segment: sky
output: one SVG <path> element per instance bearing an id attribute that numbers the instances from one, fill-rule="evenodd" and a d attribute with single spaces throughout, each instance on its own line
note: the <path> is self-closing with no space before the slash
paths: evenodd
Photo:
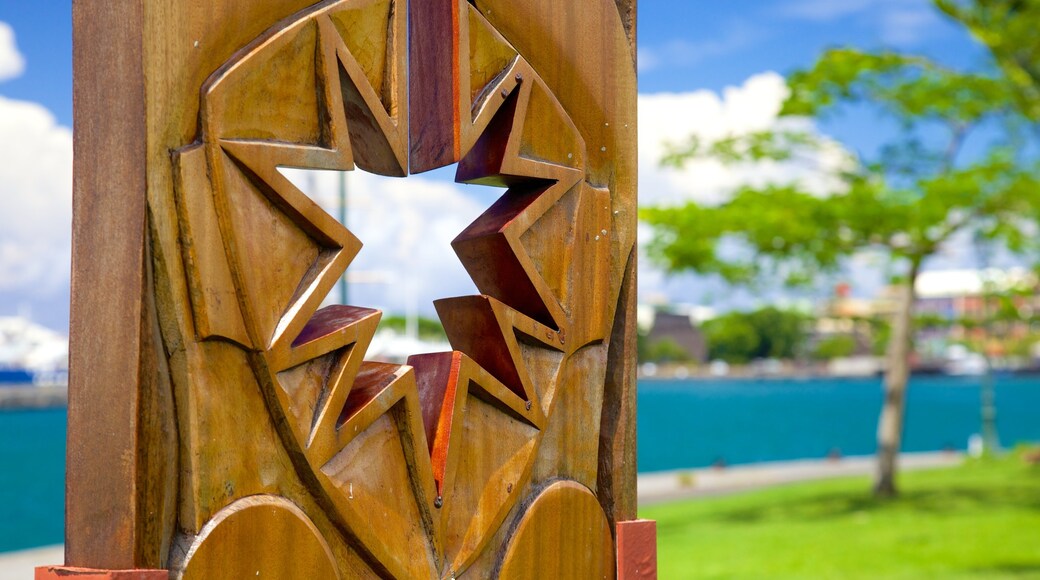
<path id="1" fill-rule="evenodd" d="M 848 45 L 866 49 L 890 48 L 924 54 L 956 67 L 986 66 L 986 52 L 961 29 L 945 20 L 926 0 L 643 0 L 638 16 L 640 203 L 680 203 L 685 200 L 716 201 L 738 184 L 797 178 L 827 188 L 826 170 L 842 162 L 843 152 L 871 152 L 883 137 L 884 121 L 864 110 L 805 127 L 844 144 L 822 152 L 813 167 L 726 167 L 700 162 L 679 171 L 659 167 L 663 144 L 694 134 L 707 139 L 772 127 L 787 90 L 782 75 L 811 64 L 824 48 Z M 39 2 L 0 2 L 0 190 L 0 316 L 22 314 L 61 332 L 68 327 L 72 135 L 72 52 L 70 0 L 47 0 Z M 449 247 L 450 240 L 491 203 L 497 190 L 452 184 L 448 169 L 402 180 L 351 173 L 348 225 L 366 245 L 351 271 L 365 272 L 350 289 L 351 302 L 400 313 L 412 305 L 429 315 L 433 299 L 476 292 Z M 762 301 L 800 297 L 744 290 L 732 291 L 717 281 L 689 275 L 665 276 L 644 258 L 639 269 L 641 300 L 712 304 L 720 308 L 750 306 Z M 335 215 L 337 176 L 324 171 L 309 175 L 295 172 L 290 177 Z M 881 282 L 870 259 L 856 263 L 849 273 L 857 293 L 868 296 Z M 969 256 L 953 254 L 935 259 L 932 268 L 969 265 Z M 406 232 L 397 238 L 386 232 Z"/>

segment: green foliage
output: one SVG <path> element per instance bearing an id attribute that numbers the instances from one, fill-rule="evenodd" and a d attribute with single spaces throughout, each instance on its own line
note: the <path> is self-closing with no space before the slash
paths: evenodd
<path id="1" fill-rule="evenodd" d="M 781 115 L 818 117 L 841 105 L 858 102 L 867 102 L 911 125 L 930 119 L 963 125 L 973 124 L 994 113 L 1010 106 L 1012 97 L 1007 84 L 1002 78 L 949 70 L 926 58 L 892 52 L 868 53 L 848 48 L 827 50 L 813 68 L 793 73 L 789 78 L 791 93 L 781 110 Z"/>
<path id="2" fill-rule="evenodd" d="M 914 324 L 915 328 L 920 330 L 927 329 L 939 329 L 946 328 L 952 325 L 952 321 L 940 315 L 932 313 L 920 313 L 914 316 Z"/>
<path id="3" fill-rule="evenodd" d="M 797 357 L 801 352 L 806 340 L 806 327 L 809 319 L 803 314 L 773 307 L 768 307 L 750 312 L 730 312 L 707 322 L 703 326 L 709 352 L 709 358 L 735 363 L 745 363 L 755 359 L 770 358 L 788 359 Z"/>
<path id="4" fill-rule="evenodd" d="M 730 313 L 704 323 L 703 328 L 708 348 L 708 357 L 713 360 L 722 360 L 732 363 L 745 363 L 755 358 L 755 354 L 759 351 L 760 341 L 757 330 L 746 317 L 739 313 Z"/>
<path id="5" fill-rule="evenodd" d="M 872 320 L 871 345 L 871 352 L 876 356 L 884 356 L 887 352 L 892 333 L 891 324 L 876 318 Z"/>
<path id="6" fill-rule="evenodd" d="M 849 255 L 866 250 L 879 253 L 912 274 L 953 236 L 968 229 L 1019 254 L 1038 250 L 1033 232 L 1040 212 L 1040 166 L 1023 144 L 1031 123 L 1017 108 L 1007 81 L 1002 76 L 951 71 L 925 58 L 886 52 L 873 54 L 850 49 L 833 49 L 824 53 L 813 67 L 789 75 L 790 95 L 783 105 L 782 116 L 822 118 L 848 105 L 865 104 L 898 120 L 899 127 L 874 159 L 849 157 L 847 166 L 835 173 L 831 191 L 813 191 L 798 182 L 739 188 L 726 202 L 713 207 L 691 202 L 681 206 L 643 208 L 639 216 L 655 229 L 648 247 L 649 256 L 670 271 L 690 270 L 719 275 L 731 283 L 751 284 L 767 279 L 801 284 L 816 279 L 819 273 L 837 269 Z M 833 145 L 809 133 L 783 130 L 732 136 L 708 144 L 693 140 L 681 146 L 672 146 L 663 163 L 678 166 L 694 158 L 711 158 L 725 163 L 784 162 Z M 988 146 L 962 160 L 962 144 L 985 124 Z"/>
<path id="7" fill-rule="evenodd" d="M 1040 0 L 936 0 L 936 5 L 944 12 L 970 29 L 975 37 L 989 48 L 1008 81 L 1017 105 L 1023 113 L 1035 120 L 1040 120 L 1040 37 L 1037 33 L 1037 26 L 1040 21 Z"/>
<path id="8" fill-rule="evenodd" d="M 447 340 L 444 328 L 438 320 L 428 318 L 419 316 L 417 320 L 417 329 L 419 338 L 424 340 L 437 341 L 445 341 Z M 382 318 L 380 323 L 380 327 L 390 329 L 402 334 L 406 331 L 407 321 L 404 316 L 396 315 L 389 315 Z"/>
<path id="9" fill-rule="evenodd" d="M 813 352 L 813 357 L 819 360 L 831 360 L 836 358 L 847 357 L 854 354 L 857 346 L 855 338 L 850 335 L 837 335 L 825 338 L 818 342 Z"/>
<path id="10" fill-rule="evenodd" d="M 748 317 L 751 323 L 757 330 L 759 337 L 759 345 L 758 358 L 794 358 L 800 354 L 807 338 L 806 329 L 810 321 L 806 315 L 799 312 L 771 307 L 766 307 L 751 312 Z"/>
<path id="11" fill-rule="evenodd" d="M 1040 530 L 1040 514 L 1036 498 L 1040 497 L 1040 466 L 1026 463 L 1026 450 L 1005 458 L 967 463 L 958 467 L 901 475 L 902 497 L 881 502 L 866 495 L 866 477 L 792 484 L 752 492 L 641 507 L 639 516 L 657 521 L 660 578 L 983 578 L 990 579 L 1034 577 L 1040 569 L 1040 555 L 1033 530 Z"/>
<path id="12" fill-rule="evenodd" d="M 706 154 L 730 163 L 750 161 L 791 161 L 801 155 L 819 150 L 822 144 L 812 135 L 803 131 L 787 131 L 781 130 L 753 132 L 739 137 L 725 137 L 709 143 L 705 143 L 695 135 L 689 137 L 686 143 L 680 145 L 666 144 L 666 154 L 661 163 L 667 166 L 682 167 L 689 158 Z"/>
<path id="13" fill-rule="evenodd" d="M 651 343 L 646 347 L 645 354 L 641 360 L 652 362 L 684 362 L 690 360 L 690 355 L 684 348 L 671 338 L 664 338 Z"/>

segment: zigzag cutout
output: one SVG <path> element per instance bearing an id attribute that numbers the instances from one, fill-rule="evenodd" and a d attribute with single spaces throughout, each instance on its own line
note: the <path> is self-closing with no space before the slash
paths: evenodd
<path id="1" fill-rule="evenodd" d="M 211 78 L 203 89 L 201 142 L 207 167 L 198 167 L 197 144 L 183 150 L 183 184 L 197 183 L 191 172 L 210 170 L 216 216 L 240 314 L 256 357 L 256 371 L 283 439 L 303 479 L 320 487 L 319 502 L 378 573 L 398 577 L 439 576 L 447 571 L 460 573 L 476 558 L 512 508 L 527 480 L 552 401 L 552 390 L 539 383 L 552 382 L 563 356 L 581 346 L 566 343 L 573 316 L 539 270 L 539 259 L 524 246 L 523 237 L 563 196 L 583 185 L 585 146 L 576 128 L 534 70 L 519 55 L 487 85 L 463 129 L 458 181 L 510 186 L 510 190 L 452 243 L 483 295 L 438 301 L 436 305 L 455 352 L 411 357 L 407 366 L 365 362 L 363 358 L 378 325 L 379 311 L 349 306 L 317 307 L 361 248 L 357 239 L 277 171 L 282 166 L 345 170 L 357 165 L 390 174 L 407 173 L 406 106 L 386 107 L 363 67 L 350 52 L 329 15 L 354 1 L 323 3 L 293 24 L 263 37 Z M 264 51 L 284 50 L 309 26 L 317 27 L 316 74 L 320 106 L 318 139 L 311 143 L 222 135 L 225 110 L 207 105 Z M 273 327 L 263 316 L 247 272 L 263 259 L 235 242 L 235 205 L 232 170 L 313 241 L 319 252 L 290 296 L 275 297 L 283 309 Z M 567 140 L 560 151 L 532 151 L 531 102 L 541 103 L 540 115 L 556 115 L 548 123 Z M 459 462 L 490 447 L 510 459 L 460 480 Z M 401 453 L 405 471 L 388 473 L 363 468 L 375 448 Z M 207 316 L 206 336 L 241 335 L 218 325 L 235 317 Z M 368 521 L 373 513 L 392 514 L 384 527 L 401 532 L 374 534 Z M 229 307 L 205 299 L 211 294 L 201 290 L 196 316 Z M 204 219 L 195 204 L 184 204 L 183 219 L 189 225 Z M 390 29 L 402 33 L 404 10 L 390 9 Z M 456 485 L 483 486 L 477 496 L 455 494 Z M 388 148 L 396 165 L 386 165 L 386 151 L 367 155 L 364 147 Z M 537 380 L 528 370 L 532 354 L 543 362 Z M 470 22 L 487 23 L 468 3 Z M 403 65 L 386 68 L 402 75 Z M 478 511 L 494 517 L 472 518 Z"/>

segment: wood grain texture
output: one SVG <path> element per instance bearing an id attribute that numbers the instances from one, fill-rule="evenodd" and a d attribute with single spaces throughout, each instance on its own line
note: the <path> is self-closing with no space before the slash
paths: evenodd
<path id="1" fill-rule="evenodd" d="M 192 580 L 264 578 L 279 580 L 306 578 L 338 580 L 340 576 L 331 549 L 305 513 L 292 503 L 276 496 L 252 496 L 233 503 L 222 510 L 209 522 L 187 549 L 183 570 L 177 570 L 178 577 L 184 580 Z M 278 550 L 270 549 L 272 544 L 277 545 Z"/>
<path id="2" fill-rule="evenodd" d="M 495 29 L 522 55 L 570 117 L 587 145 L 586 180 L 595 187 L 608 187 L 611 191 L 611 209 L 614 227 L 610 232 L 611 258 L 609 304 L 615 304 L 627 258 L 635 236 L 636 147 L 635 68 L 628 40 L 615 3 L 607 1 L 574 3 L 539 0 L 517 3 L 506 0 L 475 0 L 474 5 Z"/>
<path id="3" fill-rule="evenodd" d="M 112 413 L 143 418 L 116 439 L 134 461 L 96 479 L 132 495 L 138 510 L 113 514 L 130 536 L 116 536 L 112 553 L 136 564 L 170 565 L 180 576 L 213 575 L 223 553 L 258 543 L 262 528 L 307 544 L 299 549 L 340 577 L 481 577 L 516 574 L 535 535 L 563 543 L 536 563 L 549 577 L 612 569 L 611 522 L 634 509 L 634 367 L 629 361 L 634 329 L 635 85 L 630 2 L 499 1 L 303 0 L 183 2 L 162 0 L 138 6 L 139 35 L 130 39 L 137 66 L 106 73 L 142 89 L 132 129 L 141 133 L 133 163 L 138 186 L 121 207 L 102 207 L 101 221 L 135 215 L 140 228 L 116 261 L 132 285 L 133 324 L 119 326 L 136 379 Z M 370 171 L 399 177 L 456 162 L 458 181 L 506 188 L 501 198 L 455 239 L 454 247 L 481 294 L 436 303 L 454 352 L 413 356 L 405 366 L 364 360 L 381 316 L 377 310 L 348 304 L 319 307 L 361 248 L 361 241 L 282 175 L 279 167 Z M 290 575 L 291 546 L 263 553 L 262 563 L 271 574 Z M 328 577 L 328 570 L 311 567 L 301 573 Z M 252 563 L 232 554 L 233 565 Z M 92 229 L 77 240 L 91 243 Z"/>
<path id="4" fill-rule="evenodd" d="M 607 357 L 607 370 L 601 421 L 598 468 L 598 496 L 610 523 L 633 520 L 637 517 L 637 441 L 636 418 L 637 414 L 636 351 L 636 336 L 630 329 L 636 324 L 637 286 L 637 256 L 634 249 L 629 259 L 616 311 Z"/>
<path id="5" fill-rule="evenodd" d="M 487 544 L 493 531 L 499 527 L 514 504 L 528 479 L 531 460 L 537 441 L 537 433 L 544 420 L 539 407 L 528 403 L 464 353 L 456 352 L 411 356 L 407 363 L 416 369 L 421 396 L 437 399 L 424 404 L 434 476 L 440 501 L 438 525 L 442 528 L 446 569 L 457 573 L 465 569 Z"/>
<path id="6" fill-rule="evenodd" d="M 121 0 L 102 4 L 78 1 L 73 4 L 74 38 L 74 154 L 72 302 L 70 328 L 70 372 L 66 494 L 66 564 L 91 568 L 128 569 L 138 567 L 159 567 L 162 562 L 139 560 L 143 539 L 138 525 L 142 509 L 140 491 L 148 474 L 140 473 L 138 460 L 141 430 L 150 428 L 141 412 L 140 380 L 155 370 L 141 367 L 148 347 L 142 333 L 151 329 L 143 320 L 143 301 L 151 289 L 145 286 L 146 205 L 141 193 L 145 186 L 145 93 L 141 82 L 120 82 L 142 78 L 143 17 L 141 3 Z"/>
<path id="7" fill-rule="evenodd" d="M 636 0 L 616 0 L 619 15 L 628 37 L 631 48 L 633 60 L 637 60 L 637 11 Z"/>
<path id="8" fill-rule="evenodd" d="M 409 41 L 412 47 L 409 54 L 409 107 L 411 115 L 410 134 L 410 167 L 412 172 L 417 173 L 448 165 L 458 160 L 459 152 L 457 95 L 459 90 L 459 71 L 456 65 L 459 53 L 459 0 L 430 0 L 421 2 L 408 2 L 410 22 L 417 23 L 409 28 Z"/>
<path id="9" fill-rule="evenodd" d="M 596 497 L 591 490 L 572 482 L 559 482 L 550 485 L 536 497 L 519 522 L 507 547 L 496 576 L 505 579 L 534 579 L 551 578 L 563 580 L 585 580 L 614 578 L 615 574 L 613 542 L 610 530 Z"/>

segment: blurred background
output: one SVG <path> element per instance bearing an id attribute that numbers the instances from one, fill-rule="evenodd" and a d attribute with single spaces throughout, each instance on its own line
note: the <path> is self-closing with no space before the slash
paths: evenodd
<path id="1" fill-rule="evenodd" d="M 660 572 L 663 578 L 800 577 L 1040 577 L 1040 201 L 1040 0 L 752 0 L 726 3 L 656 0 L 640 3 L 638 24 L 640 221 L 639 311 L 639 486 L 641 515 L 658 520 Z M 69 294 L 73 116 L 70 0 L 0 4 L 0 466 L 0 578 L 25 577 L 33 563 L 61 562 Z M 366 245 L 329 301 L 377 307 L 386 312 L 370 357 L 399 360 L 412 353 L 448 348 L 431 301 L 476 292 L 450 247 L 450 240 L 492 203 L 500 189 L 453 184 L 453 167 L 402 180 L 356 172 L 285 171 L 291 180 L 349 227 Z"/>

